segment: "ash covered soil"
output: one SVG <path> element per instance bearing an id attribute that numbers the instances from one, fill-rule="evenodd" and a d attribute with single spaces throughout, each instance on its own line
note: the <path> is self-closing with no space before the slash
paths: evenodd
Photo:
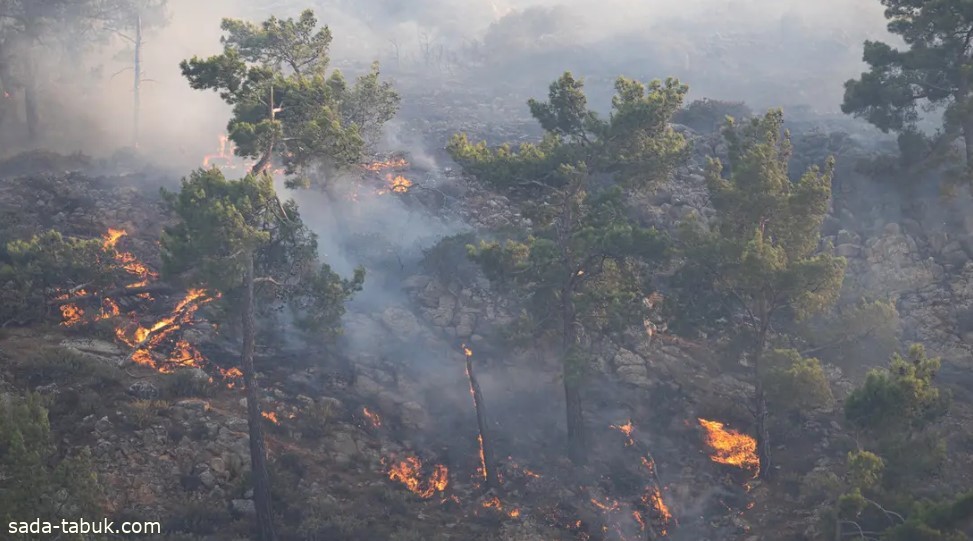
<path id="1" fill-rule="evenodd" d="M 600 348 L 586 399 L 592 453 L 587 466 L 574 466 L 564 458 L 563 391 L 555 356 L 497 347 L 501 328 L 517 316 L 465 258 L 464 239 L 436 245 L 445 235 L 531 227 L 508 199 L 458 177 L 433 149 L 418 149 L 405 157 L 410 165 L 388 169 L 411 180 L 408 191 L 388 190 L 382 174 L 364 174 L 351 194 L 295 194 L 309 224 L 333 210 L 344 230 L 323 240 L 323 253 L 367 267 L 366 287 L 349 306 L 339 347 L 308 350 L 289 340 L 286 328 L 261 337 L 256 361 L 266 393 L 264 404 L 275 504 L 286 538 L 303 539 L 310 530 L 334 540 L 631 540 L 661 537 L 694 541 L 744 540 L 800 538 L 815 516 L 800 500 L 797 480 L 782 475 L 770 483 L 756 482 L 746 464 L 720 463 L 714 446 L 749 430 L 747 370 L 715 355 L 716 345 L 670 336 L 661 319 Z M 245 400 L 234 373 L 240 354 L 232 333 L 208 322 L 217 315 L 202 301 L 186 317 L 185 292 L 165 291 L 123 302 L 118 314 L 89 324 L 24 329 L 10 324 L 0 333 L 0 382 L 7 391 L 37 391 L 49 401 L 52 429 L 66 450 L 90 447 L 109 508 L 119 519 L 160 520 L 169 539 L 245 540 L 255 512 L 247 484 L 249 461 Z M 973 486 L 971 333 L 962 331 L 962 315 L 973 308 L 973 266 L 963 244 L 939 243 L 936 231 L 922 224 L 873 224 L 869 217 L 840 215 L 829 235 L 850 260 L 860 291 L 893 290 L 909 329 L 935 354 L 944 355 L 943 380 L 958 400 L 950 418 L 951 482 L 958 488 Z M 159 269 L 158 237 L 165 222 L 158 186 L 176 187 L 178 177 L 131 164 L 95 163 L 82 157 L 35 153 L 6 162 L 0 184 L 2 225 L 23 238 L 50 228 L 81 238 L 102 238 L 112 229 L 125 231 L 117 246 L 151 269 Z M 815 412 L 776 439 L 780 464 L 807 470 L 841 460 L 847 443 L 839 410 Z M 695 164 L 681 169 L 671 183 L 645 201 L 646 219 L 667 230 L 687 215 L 710 216 L 700 155 Z M 503 482 L 500 492 L 483 489 L 475 418 L 462 347 L 470 347 L 483 391 Z M 180 323 L 139 362 L 135 353 L 150 346 L 122 337 L 172 316 Z M 509 140 L 520 128 L 484 124 L 503 104 L 485 105 L 465 129 L 474 136 Z M 404 111 L 402 132 L 440 141 L 447 121 Z M 827 364 L 829 380 L 839 397 L 862 377 Z M 706 148 L 713 136 L 682 129 Z M 721 430 L 700 420 L 725 422 Z"/>

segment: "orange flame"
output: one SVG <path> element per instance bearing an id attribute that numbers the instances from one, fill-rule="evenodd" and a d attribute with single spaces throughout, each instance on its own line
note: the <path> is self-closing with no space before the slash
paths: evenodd
<path id="1" fill-rule="evenodd" d="M 503 512 L 512 518 L 516 518 L 520 516 L 521 512 L 519 508 L 513 508 L 508 511 L 504 511 L 504 507 L 498 496 L 493 496 L 493 497 L 481 503 L 482 507 L 487 508 L 492 508 L 498 511 Z"/>
<path id="2" fill-rule="evenodd" d="M 279 420 L 278 420 L 276 412 L 267 412 L 265 411 L 260 414 L 265 418 L 269 420 L 273 423 L 279 425 Z"/>
<path id="3" fill-rule="evenodd" d="M 630 418 L 627 423 L 622 425 L 610 425 L 610 428 L 618 430 L 626 436 L 627 440 L 624 446 L 631 446 L 635 443 L 632 437 L 634 426 Z"/>
<path id="4" fill-rule="evenodd" d="M 756 441 L 753 437 L 731 429 L 725 429 L 723 423 L 698 418 L 698 422 L 706 431 L 706 443 L 712 448 L 713 453 L 710 457 L 712 461 L 723 464 L 735 466 L 746 469 L 759 470 L 759 459 L 756 451 L 757 449 Z"/>
<path id="5" fill-rule="evenodd" d="M 483 439 L 482 434 L 478 434 L 479 453 L 481 465 L 478 469 L 482 476 L 485 481 L 488 476 L 484 449 L 483 446 Z"/>
<path id="6" fill-rule="evenodd" d="M 404 168 L 409 165 L 408 161 L 403 158 L 395 158 L 384 161 L 365 164 L 362 167 L 367 170 L 373 172 L 379 172 L 387 169 Z"/>
<path id="7" fill-rule="evenodd" d="M 138 287 L 147 283 L 146 278 L 157 278 L 158 274 L 149 269 L 132 254 L 128 252 L 118 251 L 116 245 L 122 237 L 127 235 L 126 230 L 110 228 L 103 238 L 103 247 L 107 250 L 112 250 L 116 252 L 114 256 L 116 263 L 129 273 L 143 280 L 138 286 L 134 285 L 128 287 Z"/>
<path id="8" fill-rule="evenodd" d="M 429 499 L 437 492 L 444 492 L 448 484 L 448 468 L 443 465 L 436 465 L 425 488 L 421 487 L 422 483 L 419 477 L 422 469 L 422 461 L 416 457 L 409 457 L 391 467 L 388 473 L 389 478 L 405 485 L 409 491 L 424 499 Z"/>
<path id="9" fill-rule="evenodd" d="M 378 414 L 370 411 L 367 407 L 363 407 L 363 412 L 364 416 L 369 420 L 373 427 L 377 428 L 381 427 L 381 419 Z"/>
<path id="10" fill-rule="evenodd" d="M 186 295 L 176 306 L 169 316 L 164 317 L 148 328 L 138 325 L 129 335 L 123 327 L 116 328 L 115 333 L 118 339 L 135 350 L 132 355 L 133 361 L 157 369 L 165 374 L 173 371 L 170 366 L 159 367 L 148 352 L 156 348 L 177 330 L 187 323 L 191 322 L 195 313 L 202 304 L 213 300 L 219 296 L 209 297 L 203 289 L 191 289 Z M 185 341 L 179 341 L 176 346 L 173 357 L 167 361 L 167 365 L 172 364 L 183 366 L 198 366 L 202 358 L 201 354 Z"/>
<path id="11" fill-rule="evenodd" d="M 593 504 L 604 512 L 608 512 L 615 511 L 619 509 L 619 505 L 618 501 L 608 500 L 608 504 L 600 502 L 594 498 L 589 499 Z"/>
<path id="12" fill-rule="evenodd" d="M 672 519 L 672 515 L 664 501 L 658 488 L 648 488 L 646 493 L 642 497 L 643 503 L 652 508 L 655 509 L 663 523 L 667 525 Z"/>
<path id="13" fill-rule="evenodd" d="M 217 153 L 207 154 L 203 157 L 202 167 L 207 168 L 216 167 L 233 170 L 242 169 L 250 170 L 256 162 L 256 160 L 241 160 L 238 162 L 235 153 L 235 147 L 226 134 L 219 135 L 219 149 Z M 269 167 L 265 170 L 271 172 L 276 175 L 282 174 L 285 172 L 282 168 L 270 169 Z M 216 166 L 212 161 L 223 161 L 223 165 Z"/>

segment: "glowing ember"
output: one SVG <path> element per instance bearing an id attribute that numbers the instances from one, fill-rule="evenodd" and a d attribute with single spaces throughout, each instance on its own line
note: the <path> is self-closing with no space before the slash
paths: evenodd
<path id="1" fill-rule="evenodd" d="M 600 502 L 594 498 L 589 499 L 593 504 L 604 512 L 608 512 L 615 511 L 619 509 L 619 503 L 616 501 L 609 500 L 608 504 Z"/>
<path id="2" fill-rule="evenodd" d="M 429 499 L 439 492 L 444 492 L 448 484 L 448 468 L 443 465 L 436 465 L 425 487 L 420 479 L 422 463 L 417 457 L 409 457 L 391 467 L 388 473 L 389 478 L 404 484 L 409 491 L 424 499 Z"/>
<path id="3" fill-rule="evenodd" d="M 627 440 L 624 446 L 631 446 L 635 443 L 632 437 L 634 426 L 630 419 L 626 424 L 620 425 L 610 425 L 610 429 L 611 428 L 618 430 L 626 436 Z"/>
<path id="4" fill-rule="evenodd" d="M 756 440 L 748 435 L 729 429 L 725 429 L 723 423 L 698 418 L 698 422 L 707 431 L 706 442 L 712 449 L 713 453 L 710 457 L 712 461 L 723 464 L 735 466 L 746 469 L 759 470 L 759 461 L 756 450 L 757 449 Z"/>
<path id="5" fill-rule="evenodd" d="M 273 423 L 279 425 L 279 420 L 278 420 L 276 412 L 261 412 L 261 415 L 265 418 L 269 420 Z"/>
<path id="6" fill-rule="evenodd" d="M 491 508 L 502 509 L 502 504 L 498 497 L 494 496 L 494 497 L 490 499 L 483 502 L 482 505 L 485 508 Z"/>
<path id="7" fill-rule="evenodd" d="M 486 480 L 488 475 L 486 464 L 485 452 L 484 451 L 482 434 L 478 434 L 479 453 L 481 465 L 478 469 L 478 473 Z"/>
<path id="8" fill-rule="evenodd" d="M 498 511 L 503 512 L 512 518 L 516 518 L 520 516 L 521 512 L 519 508 L 513 508 L 508 511 L 504 511 L 504 507 L 498 496 L 493 496 L 493 497 L 481 503 L 482 507 L 495 509 Z"/>
<path id="9" fill-rule="evenodd" d="M 648 470 L 650 474 L 654 472 L 655 470 L 655 466 L 654 461 L 651 460 L 643 456 L 641 459 L 642 465 Z"/>
<path id="10" fill-rule="evenodd" d="M 381 419 L 378 414 L 371 411 L 366 407 L 364 407 L 363 412 L 364 416 L 369 420 L 373 427 L 377 428 L 381 426 Z"/>

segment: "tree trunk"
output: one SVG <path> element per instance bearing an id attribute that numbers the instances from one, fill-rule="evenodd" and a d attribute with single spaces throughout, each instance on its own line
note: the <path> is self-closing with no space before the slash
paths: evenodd
<path id="1" fill-rule="evenodd" d="M 254 367 L 255 333 L 254 301 L 253 297 L 254 287 L 254 263 L 252 253 L 248 258 L 246 266 L 244 305 L 242 320 L 243 332 L 243 343 L 241 365 L 246 390 L 247 414 L 250 442 L 251 465 L 254 500 L 257 516 L 257 522 L 260 541 L 276 541 L 277 537 L 274 530 L 269 477 L 262 427 L 262 418 L 259 400 L 260 394 Z"/>
<path id="2" fill-rule="evenodd" d="M 133 147 L 138 148 L 140 135 L 140 90 L 142 78 L 141 64 L 142 32 L 142 21 L 140 15 L 136 15 L 135 28 L 136 32 L 134 42 L 135 49 L 134 56 L 133 106 Z"/>
<path id="3" fill-rule="evenodd" d="M 466 361 L 466 368 L 473 398 L 480 439 L 480 446 L 482 454 L 484 473 L 487 488 L 499 489 L 499 479 L 493 447 L 493 442 L 489 435 L 484 402 L 481 390 L 473 370 L 472 357 L 467 354 Z"/>
<path id="4" fill-rule="evenodd" d="M 582 373 L 582 367 L 575 366 L 576 361 L 574 355 L 577 344 L 576 317 L 574 306 L 570 298 L 570 292 L 565 292 L 562 296 L 563 335 L 562 350 L 563 376 L 566 406 L 568 444 L 569 458 L 577 465 L 584 465 L 587 460 L 587 450 L 581 395 Z"/>
<path id="5" fill-rule="evenodd" d="M 25 115 L 28 131 L 28 137 L 30 142 L 36 142 L 39 136 L 39 116 L 37 100 L 37 88 L 36 77 L 33 71 L 33 67 L 28 67 L 28 72 L 24 89 L 24 97 Z"/>
<path id="6" fill-rule="evenodd" d="M 759 464 L 758 476 L 762 479 L 769 479 L 772 475 L 771 449 L 768 422 L 768 411 L 766 399 L 762 384 L 758 382 L 756 386 L 755 400 L 756 434 L 757 453 Z"/>
<path id="7" fill-rule="evenodd" d="M 761 327 L 757 335 L 753 359 L 754 381 L 755 388 L 754 401 L 754 409 L 756 429 L 756 442 L 759 465 L 758 477 L 762 479 L 769 479 L 772 475 L 770 438 L 769 434 L 767 402 L 762 380 L 764 371 L 761 366 L 764 350 L 766 346 L 770 314 L 765 310 L 761 310 Z"/>

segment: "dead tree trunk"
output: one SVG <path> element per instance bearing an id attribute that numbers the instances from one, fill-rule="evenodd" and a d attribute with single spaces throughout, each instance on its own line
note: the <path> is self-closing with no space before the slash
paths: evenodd
<path id="1" fill-rule="evenodd" d="M 36 142 L 40 134 L 39 126 L 38 95 L 36 70 L 33 59 L 27 61 L 27 70 L 24 87 L 24 95 L 25 117 L 28 130 L 28 137 L 30 142 Z"/>
<path id="2" fill-rule="evenodd" d="M 142 20 L 140 15 L 136 15 L 135 26 L 134 51 L 134 69 L 133 92 L 133 146 L 138 149 L 140 136 L 140 90 L 142 79 L 141 63 L 142 45 Z"/>
<path id="3" fill-rule="evenodd" d="M 242 319 L 243 339 L 241 366 L 243 373 L 246 392 L 248 426 L 249 430 L 253 496 L 257 517 L 257 523 L 260 541 L 277 541 L 273 523 L 273 515 L 267 459 L 262 427 L 262 418 L 260 406 L 260 392 L 254 366 L 255 334 L 254 297 L 254 256 L 250 254 L 246 263 L 246 271 L 244 289 L 244 307 Z"/>
<path id="4" fill-rule="evenodd" d="M 499 489 L 499 476 L 496 467 L 495 455 L 493 449 L 493 442 L 489 435 L 486 419 L 485 405 L 480 387 L 474 373 L 471 353 L 466 354 L 466 370 L 468 377 L 476 415 L 479 433 L 479 441 L 483 468 L 487 489 Z"/>

